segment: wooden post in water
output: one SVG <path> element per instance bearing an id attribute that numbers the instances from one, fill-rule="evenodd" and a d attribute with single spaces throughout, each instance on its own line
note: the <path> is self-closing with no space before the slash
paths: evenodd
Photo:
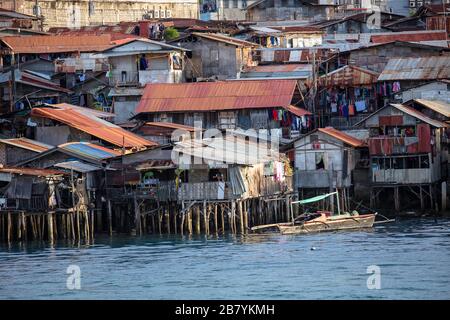
<path id="1" fill-rule="evenodd" d="M 107 212 L 108 228 L 108 232 L 111 237 L 113 233 L 112 222 L 112 209 L 111 200 L 108 199 L 107 204 Z"/>
<path id="2" fill-rule="evenodd" d="M 198 206 L 200 205 L 196 206 L 196 234 L 200 234 L 201 233 L 200 224 L 200 214 L 201 216 L 200 210 L 200 206 Z"/>
<path id="3" fill-rule="evenodd" d="M 9 211 L 7 214 L 7 242 L 10 243 L 11 241 L 12 225 L 11 218 L 11 214 Z"/>
<path id="4" fill-rule="evenodd" d="M 183 231 L 185 221 L 185 217 L 186 213 L 185 210 L 185 205 L 184 201 L 182 201 L 181 208 L 182 209 L 181 212 L 182 215 L 181 216 L 180 231 L 180 233 L 183 237 L 183 233 L 184 229 Z"/>
<path id="5" fill-rule="evenodd" d="M 243 209 L 243 205 L 242 201 L 239 201 L 238 204 L 239 215 L 240 229 L 241 234 L 244 234 L 244 218 Z"/>
<path id="6" fill-rule="evenodd" d="M 208 223 L 207 214 L 207 207 L 206 200 L 204 200 L 203 203 L 203 213 L 204 227 L 204 231 L 207 236 L 209 233 Z"/>
<path id="7" fill-rule="evenodd" d="M 140 206 L 137 200 L 137 198 L 135 195 L 133 198 L 134 203 L 135 217 L 135 223 L 136 233 L 137 235 L 141 235 L 142 232 L 141 227 L 141 219 Z"/>
<path id="8" fill-rule="evenodd" d="M 48 239 L 51 245 L 52 244 L 54 243 L 54 238 L 53 221 L 53 215 L 52 213 L 48 213 L 47 215 L 48 227 Z"/>
<path id="9" fill-rule="evenodd" d="M 216 202 L 214 205 L 214 229 L 217 236 L 218 233 L 218 206 Z"/>

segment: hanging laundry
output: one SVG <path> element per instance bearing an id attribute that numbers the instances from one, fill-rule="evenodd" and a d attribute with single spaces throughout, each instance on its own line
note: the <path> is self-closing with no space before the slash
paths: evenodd
<path id="1" fill-rule="evenodd" d="M 360 100 L 355 102 L 356 111 L 358 112 L 362 112 L 366 110 L 367 109 L 366 102 L 365 100 Z"/>
<path id="2" fill-rule="evenodd" d="M 331 103 L 331 111 L 332 113 L 336 113 L 338 112 L 337 103 L 335 102 L 333 103 Z"/>
<path id="3" fill-rule="evenodd" d="M 400 91 L 401 91 L 401 89 L 400 82 L 395 82 L 394 81 L 392 90 L 395 94 L 396 93 Z"/>
<path id="4" fill-rule="evenodd" d="M 349 108 L 349 116 L 354 116 L 355 114 L 355 106 L 352 104 L 350 104 L 348 108 Z"/>

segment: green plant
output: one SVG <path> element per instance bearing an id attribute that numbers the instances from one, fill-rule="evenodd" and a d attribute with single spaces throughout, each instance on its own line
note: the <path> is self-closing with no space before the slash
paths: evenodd
<path id="1" fill-rule="evenodd" d="M 170 27 L 166 29 L 165 28 L 164 35 L 164 39 L 168 40 L 172 40 L 178 38 L 180 36 L 178 31 L 174 28 Z"/>

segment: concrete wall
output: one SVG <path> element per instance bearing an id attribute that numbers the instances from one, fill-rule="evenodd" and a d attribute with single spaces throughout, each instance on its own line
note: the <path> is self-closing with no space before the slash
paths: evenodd
<path id="1" fill-rule="evenodd" d="M 293 0 L 281 1 L 283 0 L 269 0 L 264 3 L 248 9 L 246 19 L 252 21 L 265 21 L 298 20 L 317 21 L 326 19 L 330 19 L 334 17 L 334 7 L 305 5 L 301 1 Z"/>
<path id="2" fill-rule="evenodd" d="M 77 27 L 93 25 L 115 24 L 122 21 L 135 21 L 142 20 L 145 13 L 156 10 L 163 11 L 165 15 L 169 14 L 174 18 L 198 18 L 198 2 L 195 0 L 136 0 L 132 1 L 128 0 L 93 0 L 94 9 L 91 13 L 89 9 L 89 0 L 75 0 L 71 1 L 49 0 L 40 0 L 39 5 L 41 8 L 41 12 L 45 19 L 44 23 L 46 28 L 57 27 Z M 19 12 L 32 15 L 36 0 L 16 0 L 16 8 Z M 15 0 L 10 0 L 10 7 Z"/>

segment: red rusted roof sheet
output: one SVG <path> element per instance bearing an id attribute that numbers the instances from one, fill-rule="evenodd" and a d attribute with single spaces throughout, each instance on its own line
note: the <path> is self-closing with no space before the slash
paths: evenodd
<path id="1" fill-rule="evenodd" d="M 341 68 L 324 75 L 319 78 L 319 84 L 324 87 L 333 86 L 358 86 L 371 85 L 378 82 L 379 73 L 366 69 L 355 66 L 345 66 Z"/>
<path id="2" fill-rule="evenodd" d="M 302 108 L 301 108 L 291 105 L 284 107 L 284 109 L 299 117 L 310 115 L 312 115 L 312 113 Z"/>
<path id="3" fill-rule="evenodd" d="M 371 35 L 371 43 L 387 43 L 397 41 L 411 42 L 430 41 L 447 40 L 447 35 L 445 31 L 429 31 L 431 32 L 409 33 L 397 33 L 393 32 L 392 34 L 376 35 Z"/>
<path id="4" fill-rule="evenodd" d="M 39 153 L 50 150 L 51 149 L 55 147 L 41 142 L 22 137 L 20 138 L 4 139 L 0 139 L 0 143 L 2 143 L 16 147 L 32 151 L 38 153 Z"/>
<path id="5" fill-rule="evenodd" d="M 221 42 L 233 45 L 239 47 L 254 47 L 259 46 L 255 43 L 251 42 L 231 37 L 219 34 L 211 33 L 200 33 L 194 32 L 192 34 L 198 37 L 205 38 L 214 41 Z"/>
<path id="6" fill-rule="evenodd" d="M 157 144 L 125 130 L 116 125 L 96 117 L 81 113 L 69 108 L 62 109 L 54 108 L 47 108 L 33 108 L 31 112 L 31 116 L 51 119 L 60 122 L 108 142 L 118 147 L 133 148 L 143 148 L 157 145 Z"/>
<path id="7" fill-rule="evenodd" d="M 179 124 L 175 123 L 165 122 L 147 122 L 143 125 L 147 126 L 151 126 L 164 128 L 176 130 L 178 129 L 183 130 L 185 130 L 190 132 L 194 132 L 195 131 L 195 127 L 184 125 Z"/>
<path id="8" fill-rule="evenodd" d="M 6 173 L 22 175 L 41 176 L 47 177 L 48 176 L 63 175 L 67 175 L 67 173 L 61 171 L 49 169 L 32 168 L 12 167 L 2 167 L 0 170 L 1 173 Z"/>
<path id="9" fill-rule="evenodd" d="M 366 145 L 363 141 L 353 137 L 347 134 L 332 127 L 327 127 L 325 128 L 319 128 L 318 130 L 323 133 L 327 134 L 347 144 L 353 147 L 362 147 Z"/>
<path id="10" fill-rule="evenodd" d="M 33 54 L 56 53 L 73 52 L 97 52 L 105 50 L 111 46 L 111 37 L 108 33 L 104 35 L 74 36 L 69 35 L 41 36 L 8 36 L 1 39 L 15 54 L 19 53 L 24 54 L 28 53 Z"/>
<path id="11" fill-rule="evenodd" d="M 297 84 L 297 80 L 259 80 L 241 81 L 236 81 L 204 82 L 171 84 L 167 83 L 163 84 L 147 84 L 144 91 L 142 98 L 136 109 L 136 113 L 173 112 L 200 111 L 207 111 L 230 110 L 284 107 L 291 105 L 294 92 Z"/>

